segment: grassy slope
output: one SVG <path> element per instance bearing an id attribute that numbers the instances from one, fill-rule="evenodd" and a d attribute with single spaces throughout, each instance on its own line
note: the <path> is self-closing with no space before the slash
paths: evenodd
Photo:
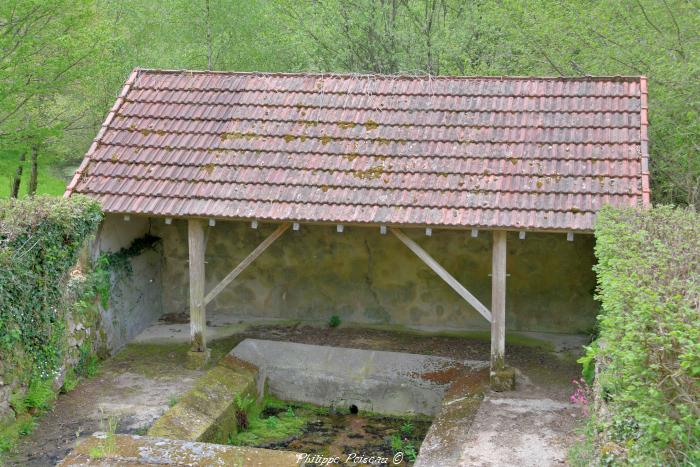
<path id="1" fill-rule="evenodd" d="M 65 190 L 66 182 L 56 174 L 57 170 L 53 170 L 52 166 L 48 163 L 40 160 L 37 193 L 42 194 L 61 196 Z M 17 159 L 5 153 L 0 153 L 0 197 L 8 197 L 10 192 L 11 182 L 17 167 Z M 25 162 L 23 172 L 20 193 L 23 197 L 26 193 L 29 178 L 30 166 L 29 162 Z"/>

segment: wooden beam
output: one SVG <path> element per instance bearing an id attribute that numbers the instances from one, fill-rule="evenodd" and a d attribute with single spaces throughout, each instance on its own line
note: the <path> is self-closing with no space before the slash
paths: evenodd
<path id="1" fill-rule="evenodd" d="M 190 318 L 191 350 L 197 352 L 206 352 L 206 322 L 204 298 L 205 276 L 205 266 L 204 262 L 205 248 L 205 239 L 204 235 L 203 222 L 197 219 L 188 219 L 189 271 L 190 307 Z"/>
<path id="2" fill-rule="evenodd" d="M 290 224 L 288 223 L 283 223 L 259 245 L 218 284 L 204 297 L 204 306 L 210 302 L 247 267 L 261 254 L 280 236 L 289 228 Z"/>
<path id="3" fill-rule="evenodd" d="M 391 232 L 424 262 L 440 277 L 485 318 L 489 321 L 492 321 L 491 313 L 486 307 L 463 286 L 438 263 L 424 250 L 417 244 L 409 238 L 399 229 L 391 228 Z"/>
<path id="4" fill-rule="evenodd" d="M 502 371 L 505 367 L 504 361 L 505 347 L 505 315 L 506 293 L 506 231 L 493 231 L 492 268 L 492 297 L 491 310 L 492 314 L 491 327 L 491 372 Z"/>

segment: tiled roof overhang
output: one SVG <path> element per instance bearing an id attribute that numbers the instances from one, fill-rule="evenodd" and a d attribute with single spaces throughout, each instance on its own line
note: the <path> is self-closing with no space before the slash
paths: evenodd
<path id="1" fill-rule="evenodd" d="M 649 205 L 646 78 L 637 77 L 555 78 L 499 77 L 453 77 L 197 72 L 134 69 L 65 193 L 84 193 L 100 200 L 106 212 L 154 216 L 360 224 L 376 224 L 470 228 L 591 232 L 597 210 L 603 205 L 642 206 Z"/>

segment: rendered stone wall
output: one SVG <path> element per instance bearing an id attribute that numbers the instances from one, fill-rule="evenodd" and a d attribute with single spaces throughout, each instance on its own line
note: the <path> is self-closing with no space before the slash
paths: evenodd
<path id="1" fill-rule="evenodd" d="M 233 318 L 273 318 L 327 321 L 331 315 L 338 315 L 345 322 L 401 325 L 424 329 L 475 330 L 487 328 L 487 322 L 392 234 L 380 235 L 378 228 L 345 227 L 345 233 L 336 233 L 334 226 L 302 226 L 299 232 L 290 230 L 283 235 L 208 306 L 208 312 L 225 312 Z M 513 233 L 508 235 L 508 256 L 507 327 L 511 330 L 574 333 L 587 331 L 593 326 L 598 307 L 593 298 L 595 277 L 591 269 L 594 262 L 592 235 L 577 235 L 572 243 L 562 234 L 528 234 L 524 241 Z M 491 234 L 483 231 L 474 239 L 468 231 L 433 230 L 432 237 L 426 237 L 421 229 L 404 229 L 406 233 L 424 248 L 484 304 L 490 307 Z M 206 290 L 210 290 L 276 227 L 262 224 L 256 231 L 247 222 L 219 222 L 209 231 L 206 253 Z M 171 226 L 154 220 L 151 232 L 163 238 L 163 312 L 188 312 L 187 222 L 174 220 Z"/>
<path id="2" fill-rule="evenodd" d="M 102 327 L 106 335 L 108 349 L 114 352 L 119 349 L 149 325 L 158 319 L 163 314 L 161 284 L 162 244 L 154 250 L 148 250 L 136 257 L 130 259 L 132 273 L 128 275 L 121 273 L 112 275 L 112 287 L 108 309 L 100 309 L 102 317 Z M 103 222 L 92 249 L 93 258 L 103 252 L 117 252 L 122 248 L 127 247 L 136 239 L 150 232 L 150 221 L 146 218 L 133 217 L 127 222 L 123 220 L 123 216 L 108 215 Z"/>

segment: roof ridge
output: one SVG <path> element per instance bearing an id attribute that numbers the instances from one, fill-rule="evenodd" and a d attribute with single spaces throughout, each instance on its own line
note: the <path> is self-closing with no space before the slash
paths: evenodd
<path id="1" fill-rule="evenodd" d="M 541 75 L 537 76 L 515 75 L 433 75 L 426 73 L 407 73 L 387 74 L 340 72 L 320 72 L 310 71 L 288 72 L 253 71 L 198 70 L 186 69 L 170 69 L 142 68 L 138 67 L 134 69 L 146 74 L 182 74 L 248 76 L 311 77 L 368 78 L 382 79 L 447 80 L 451 79 L 462 80 L 500 80 L 504 81 L 521 80 L 572 81 L 608 81 L 641 82 L 643 75 L 609 75 L 559 76 L 549 76 Z"/>

